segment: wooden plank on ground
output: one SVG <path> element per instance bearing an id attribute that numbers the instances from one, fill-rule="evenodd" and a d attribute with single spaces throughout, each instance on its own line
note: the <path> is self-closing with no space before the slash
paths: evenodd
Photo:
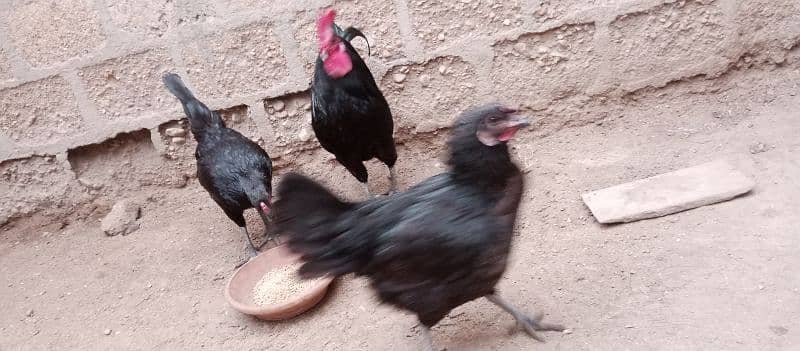
<path id="1" fill-rule="evenodd" d="M 582 199 L 600 223 L 611 223 L 630 222 L 650 218 L 654 218 L 690 209 L 729 200 L 750 191 L 755 185 L 754 181 L 724 161 L 712 162 L 594 191 L 582 194 Z"/>

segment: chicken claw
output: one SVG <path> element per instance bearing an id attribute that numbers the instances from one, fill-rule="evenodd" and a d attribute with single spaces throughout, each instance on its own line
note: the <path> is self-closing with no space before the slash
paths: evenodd
<path id="1" fill-rule="evenodd" d="M 518 324 L 522 326 L 526 333 L 537 341 L 544 342 L 544 341 L 535 331 L 562 331 L 566 328 L 557 324 L 549 324 L 541 322 L 543 318 L 543 313 L 536 313 L 533 317 L 529 317 L 512 306 L 495 294 L 485 296 L 489 301 L 500 307 L 514 317 Z"/>
<path id="2" fill-rule="evenodd" d="M 247 227 L 240 227 L 243 233 L 247 240 L 247 246 L 246 246 L 251 258 L 257 256 L 258 254 L 258 250 L 253 243 L 253 242 L 246 228 Z"/>
<path id="3" fill-rule="evenodd" d="M 246 229 L 246 227 L 242 227 L 242 229 L 247 239 L 248 239 L 245 245 L 245 249 L 247 252 L 247 257 L 238 262 L 233 269 L 237 269 L 257 256 L 261 247 L 257 249 L 254 245 Z"/>
<path id="4" fill-rule="evenodd" d="M 541 322 L 543 318 L 543 313 L 540 312 L 534 315 L 534 317 L 522 316 L 522 321 L 518 320 L 518 324 L 521 324 L 526 333 L 533 338 L 541 342 L 545 341 L 534 332 L 536 331 L 556 331 L 561 332 L 566 328 L 562 326 L 557 324 L 549 324 Z"/>

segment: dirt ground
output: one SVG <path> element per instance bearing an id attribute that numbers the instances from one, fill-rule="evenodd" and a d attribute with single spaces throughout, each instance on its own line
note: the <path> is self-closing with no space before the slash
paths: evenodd
<path id="1" fill-rule="evenodd" d="M 800 191 L 795 179 L 800 175 L 800 99 L 797 95 L 800 72 L 786 67 L 773 71 L 736 72 L 712 81 L 697 79 L 627 96 L 617 114 L 586 126 L 566 128 L 548 135 L 533 130 L 512 143 L 515 157 L 528 174 L 512 261 L 498 289 L 503 296 L 530 311 L 545 311 L 547 320 L 565 323 L 573 333 L 544 333 L 546 343 L 539 343 L 514 330 L 513 318 L 482 299 L 456 309 L 432 331 L 436 346 L 450 350 L 701 350 L 790 350 L 800 346 L 800 274 L 800 216 L 796 212 Z M 0 233 L 0 350 L 80 349 L 167 350 L 227 349 L 246 350 L 411 350 L 421 345 L 414 317 L 378 303 L 363 279 L 340 278 L 319 307 L 293 320 L 268 324 L 238 314 L 225 303 L 223 289 L 243 251 L 243 237 L 194 180 L 188 187 L 145 195 L 141 229 L 127 236 L 107 237 L 99 230 L 99 222 L 59 224 L 60 220 L 38 217 L 6 226 Z M 580 200 L 579 193 L 721 158 L 728 159 L 757 181 L 756 191 L 742 198 L 657 219 L 609 227 L 597 224 Z M 398 168 L 402 188 L 444 170 L 439 156 L 444 135 L 428 135 L 402 146 Z M 300 170 L 322 180 L 341 179 L 339 190 L 352 199 L 362 196 L 359 185 L 323 152 L 303 154 Z M 371 163 L 373 188 L 386 188 L 385 169 Z M 254 213 L 250 213 L 253 232 L 261 233 Z"/>

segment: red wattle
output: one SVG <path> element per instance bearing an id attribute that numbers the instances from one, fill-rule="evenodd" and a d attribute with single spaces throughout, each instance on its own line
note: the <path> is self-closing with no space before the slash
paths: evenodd
<path id="1" fill-rule="evenodd" d="M 508 141 L 514 137 L 516 132 L 517 132 L 517 128 L 509 128 L 504 131 L 497 139 L 504 142 Z"/>

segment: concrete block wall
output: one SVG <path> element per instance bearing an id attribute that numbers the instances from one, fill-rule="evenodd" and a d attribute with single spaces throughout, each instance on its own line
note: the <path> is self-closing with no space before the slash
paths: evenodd
<path id="1" fill-rule="evenodd" d="M 310 0 L 288 1 L 256 0 L 0 0 L 0 193 L 0 222 L 46 208 L 63 207 L 145 186 L 181 186 L 193 173 L 191 136 L 187 135 L 178 102 L 164 90 L 160 78 L 166 71 L 178 72 L 210 107 L 221 110 L 233 126 L 263 145 L 281 166 L 291 163 L 291 154 L 317 147 L 311 130 L 308 91 L 316 50 L 313 21 L 321 8 L 332 5 L 339 10 L 338 23 L 360 27 L 372 43 L 372 54 L 367 61 L 393 108 L 400 138 L 420 137 L 445 127 L 464 108 L 490 99 L 532 107 L 542 118 L 542 131 L 601 119 L 615 100 L 630 93 L 697 76 L 716 77 L 739 65 L 780 65 L 800 41 L 800 3 L 796 0 L 440 0 Z M 119 170 L 121 163 L 137 172 Z M 359 38 L 356 46 L 366 49 Z"/>

